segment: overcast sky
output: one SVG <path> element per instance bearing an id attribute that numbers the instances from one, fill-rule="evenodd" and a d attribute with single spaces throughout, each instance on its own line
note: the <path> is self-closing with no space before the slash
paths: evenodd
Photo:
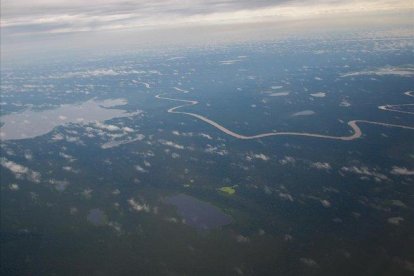
<path id="1" fill-rule="evenodd" d="M 346 1 L 332 0 L 206 0 L 138 0 L 134 1 L 114 0 L 2 0 L 1 26 L 6 35 L 46 33 L 66 33 L 92 31 L 149 28 L 159 28 L 192 24 L 209 25 L 258 22 L 280 20 L 304 19 L 341 14 L 371 13 L 401 11 L 414 8 L 413 0 L 350 0 Z"/>
<path id="2" fill-rule="evenodd" d="M 251 30 L 251 26 L 265 26 L 264 35 L 286 28 L 286 22 L 307 22 L 298 29 L 310 28 L 308 22 L 328 17 L 335 23 L 342 17 L 348 18 L 341 24 L 354 24 L 355 20 L 349 20 L 350 17 L 358 17 L 363 19 L 372 18 L 385 26 L 388 22 L 378 18 L 384 15 L 394 14 L 394 18 L 402 18 L 399 14 L 405 14 L 405 21 L 414 10 L 414 0 L 244 0 L 94 0 L 1 0 L 1 52 L 3 60 L 11 56 L 38 54 L 42 51 L 47 55 L 54 50 L 65 51 L 70 48 L 84 49 L 104 46 L 111 50 L 112 45 L 123 46 L 129 44 L 135 47 L 138 42 L 152 45 L 156 41 L 168 39 L 173 42 L 199 38 L 211 41 L 222 39 L 230 39 L 236 36 L 242 37 L 255 36 L 259 31 Z M 247 35 L 239 31 L 244 28 L 248 29 Z M 323 28 L 333 25 L 324 23 Z M 221 37 L 214 37 L 213 31 Z"/>

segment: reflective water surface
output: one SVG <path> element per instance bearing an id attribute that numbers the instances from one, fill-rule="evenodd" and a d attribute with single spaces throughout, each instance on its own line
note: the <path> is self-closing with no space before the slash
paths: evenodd
<path id="1" fill-rule="evenodd" d="M 206 230 L 218 227 L 225 225 L 230 224 L 232 221 L 231 217 L 223 213 L 220 209 L 209 203 L 200 200 L 194 197 L 183 194 L 179 194 L 167 198 L 165 201 L 166 202 L 175 206 L 179 215 L 185 220 L 185 223 L 196 228 L 200 230 Z"/>
<path id="2" fill-rule="evenodd" d="M 29 109 L 19 113 L 8 114 L 0 117 L 2 125 L 0 129 L 0 136 L 2 140 L 17 140 L 37 137 L 48 133 L 58 126 L 71 123 L 80 123 L 84 124 L 96 121 L 103 121 L 115 118 L 132 116 L 134 113 L 129 113 L 123 110 L 112 108 L 118 106 L 124 105 L 128 102 L 123 99 L 112 99 L 101 101 L 97 101 L 93 99 L 79 104 L 66 104 L 54 109 L 39 111 L 34 111 Z"/>

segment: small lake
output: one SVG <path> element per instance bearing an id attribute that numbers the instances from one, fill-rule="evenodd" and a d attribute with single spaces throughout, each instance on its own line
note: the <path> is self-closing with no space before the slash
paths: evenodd
<path id="1" fill-rule="evenodd" d="M 107 217 L 105 213 L 101 210 L 97 208 L 95 209 L 90 210 L 87 216 L 87 221 L 96 226 L 101 226 L 106 224 L 107 222 Z"/>
<path id="2" fill-rule="evenodd" d="M 171 196 L 165 199 L 165 202 L 172 205 L 176 207 L 179 215 L 184 219 L 186 224 L 194 227 L 199 230 L 207 230 L 215 228 L 229 224 L 232 222 L 232 218 L 224 213 L 217 207 L 207 202 L 202 201 L 194 197 L 188 195 L 182 194 Z"/>
<path id="3" fill-rule="evenodd" d="M 113 99 L 101 101 L 91 100 L 87 101 L 79 104 L 65 104 L 53 109 L 40 111 L 36 111 L 29 109 L 16 113 L 8 114 L 0 117 L 2 125 L 0 129 L 0 140 L 13 140 L 33 138 L 49 133 L 57 126 L 73 123 L 86 124 L 92 122 L 109 120 L 113 118 L 133 116 L 134 114 L 113 107 L 124 105 L 128 102 L 123 99 Z"/>

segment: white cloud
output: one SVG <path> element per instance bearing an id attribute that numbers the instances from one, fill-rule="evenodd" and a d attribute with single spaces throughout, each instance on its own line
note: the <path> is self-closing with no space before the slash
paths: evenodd
<path id="1" fill-rule="evenodd" d="M 127 133 L 134 132 L 134 129 L 128 127 L 124 127 L 121 129 L 125 132 L 129 132 Z"/>
<path id="2" fill-rule="evenodd" d="M 100 122 L 96 122 L 95 124 L 99 129 L 106 130 L 112 132 L 119 131 L 121 130 L 120 127 L 114 125 L 106 124 Z"/>
<path id="3" fill-rule="evenodd" d="M 393 166 L 392 171 L 391 169 L 391 174 L 403 176 L 413 176 L 414 174 L 414 170 L 410 170 L 405 167 L 403 167 Z"/>
<path id="4" fill-rule="evenodd" d="M 327 208 L 331 207 L 331 203 L 327 200 L 320 200 L 321 203 L 323 207 Z"/>
<path id="5" fill-rule="evenodd" d="M 178 219 L 173 217 L 168 217 L 164 219 L 165 221 L 173 223 L 178 223 Z"/>
<path id="6" fill-rule="evenodd" d="M 65 180 L 64 181 L 52 179 L 51 178 L 48 182 L 54 186 L 56 190 L 60 191 L 64 191 L 67 187 L 69 184 L 69 182 Z"/>
<path id="7" fill-rule="evenodd" d="M 287 96 L 291 93 L 289 92 L 277 92 L 273 93 L 269 93 L 268 96 L 274 97 L 278 97 Z"/>
<path id="8" fill-rule="evenodd" d="M 291 116 L 295 117 L 300 116 L 308 116 L 313 115 L 316 113 L 312 110 L 306 110 L 298 112 L 292 114 Z"/>
<path id="9" fill-rule="evenodd" d="M 25 156 L 26 160 L 32 160 L 33 158 L 33 156 L 31 152 L 27 151 L 24 153 L 24 158 Z"/>
<path id="10" fill-rule="evenodd" d="M 163 145 L 171 147 L 182 150 L 186 148 L 185 147 L 176 143 L 175 143 L 171 141 L 161 140 L 159 140 L 159 144 L 160 143 Z"/>
<path id="11" fill-rule="evenodd" d="M 124 135 L 114 136 L 112 136 L 110 141 L 103 143 L 101 146 L 102 149 L 107 149 L 117 147 L 122 145 L 129 144 L 134 142 L 141 141 L 145 138 L 145 135 L 141 134 L 136 134 L 134 138 L 132 137 L 125 138 L 121 140 L 112 140 L 115 138 L 119 138 L 124 137 Z"/>
<path id="12" fill-rule="evenodd" d="M 52 137 L 52 141 L 59 141 L 64 140 L 64 136 L 62 134 L 58 133 L 56 135 L 55 133 Z"/>
<path id="13" fill-rule="evenodd" d="M 294 20 L 353 14 L 378 14 L 378 12 L 412 10 L 413 8 L 409 1 L 397 0 L 387 0 L 373 1 L 367 0 L 359 1 L 355 0 L 343 2 L 337 1 L 282 1 L 278 2 L 266 1 L 208 1 L 204 0 L 182 1 L 175 0 L 151 1 L 137 1 L 133 2 L 109 0 L 104 2 L 95 0 L 91 1 L 70 0 L 40 0 L 36 1 L 22 0 L 4 0 L 2 4 L 2 18 L 1 22 L 2 28 L 14 28 L 21 32 L 35 32 L 60 33 L 107 30 L 116 30 L 134 28 L 180 26 L 191 24 L 207 25 L 249 23 Z"/>
<path id="14" fill-rule="evenodd" d="M 283 199 L 293 202 L 294 200 L 292 196 L 290 194 L 286 193 L 279 193 L 279 196 Z"/>
<path id="15" fill-rule="evenodd" d="M 315 260 L 314 260 L 310 258 L 300 258 L 300 261 L 307 266 L 312 267 L 317 267 L 318 265 Z"/>
<path id="16" fill-rule="evenodd" d="M 407 205 L 403 202 L 400 200 L 391 200 L 392 205 L 403 208 L 407 208 Z"/>
<path id="17" fill-rule="evenodd" d="M 144 212 L 148 213 L 151 210 L 149 205 L 147 204 L 142 204 L 134 199 L 132 198 L 127 201 L 129 205 L 130 205 L 132 209 L 138 212 Z"/>
<path id="18" fill-rule="evenodd" d="M 28 180 L 32 182 L 39 183 L 41 179 L 41 174 L 26 167 L 16 163 L 12 161 L 10 161 L 5 158 L 1 158 L 0 163 L 1 165 L 11 171 L 17 179 L 24 179 Z"/>
<path id="19" fill-rule="evenodd" d="M 316 93 L 309 94 L 313 97 L 320 98 L 322 98 L 326 96 L 326 93 L 322 92 L 318 92 Z"/>
<path id="20" fill-rule="evenodd" d="M 80 170 L 77 170 L 70 166 L 63 166 L 62 169 L 68 172 L 71 172 L 76 174 L 80 172 Z"/>
<path id="21" fill-rule="evenodd" d="M 176 131 L 172 131 L 172 134 L 178 136 L 189 137 L 193 137 L 194 135 L 194 133 L 190 132 L 181 132 L 174 130 Z"/>
<path id="22" fill-rule="evenodd" d="M 339 105 L 342 107 L 347 107 L 351 106 L 351 103 L 346 99 L 342 99 Z"/>
<path id="23" fill-rule="evenodd" d="M 119 235 L 122 233 L 122 227 L 120 223 L 111 221 L 106 224 L 110 227 Z"/>
<path id="24" fill-rule="evenodd" d="M 205 152 L 211 154 L 216 154 L 222 156 L 228 155 L 228 151 L 224 148 L 225 146 L 226 145 L 213 146 L 209 144 L 206 147 Z"/>
<path id="25" fill-rule="evenodd" d="M 403 219 L 405 218 L 399 217 L 391 217 L 387 219 L 388 223 L 396 225 L 398 225 L 405 220 Z"/>
<path id="26" fill-rule="evenodd" d="M 250 241 L 251 240 L 247 237 L 242 235 L 237 235 L 236 238 L 237 242 L 242 243 L 246 243 Z"/>
<path id="27" fill-rule="evenodd" d="M 316 163 L 312 163 L 311 166 L 313 168 L 321 170 L 329 170 L 331 169 L 331 165 L 329 163 L 325 162 L 314 162 Z"/>
<path id="28" fill-rule="evenodd" d="M 144 173 L 148 172 L 148 171 L 139 165 L 135 165 L 135 169 L 139 172 Z"/>
<path id="29" fill-rule="evenodd" d="M 92 195 L 93 190 L 89 188 L 85 189 L 81 192 L 81 194 L 85 199 L 89 199 L 93 196 Z"/>
<path id="30" fill-rule="evenodd" d="M 72 156 L 63 152 L 59 152 L 59 156 L 60 156 L 69 161 L 70 162 L 74 162 L 76 159 Z"/>
<path id="31" fill-rule="evenodd" d="M 361 167 L 354 166 L 346 167 L 345 166 L 341 168 L 341 172 L 356 174 L 361 176 L 361 179 L 372 179 L 378 182 L 389 180 L 389 178 L 385 175 L 377 171 L 377 169 L 371 169 L 365 166 L 361 166 Z"/>
<path id="32" fill-rule="evenodd" d="M 20 188 L 18 184 L 14 183 L 9 185 L 9 189 L 12 191 L 18 191 Z"/>
<path id="33" fill-rule="evenodd" d="M 246 158 L 247 161 L 252 161 L 254 159 L 258 159 L 263 161 L 267 161 L 271 158 L 266 155 L 262 153 L 256 154 L 251 153 L 247 155 Z"/>
<path id="34" fill-rule="evenodd" d="M 212 140 L 213 139 L 210 135 L 203 133 L 201 133 L 198 135 L 209 140 Z"/>
<path id="35" fill-rule="evenodd" d="M 365 70 L 354 72 L 346 73 L 341 75 L 341 77 L 349 77 L 360 76 L 371 75 L 382 76 L 391 75 L 405 77 L 409 77 L 414 76 L 414 66 L 410 65 L 408 66 L 403 66 L 399 67 L 393 66 L 389 66 L 385 67 L 377 68 L 370 70 Z"/>
<path id="36" fill-rule="evenodd" d="M 292 164 L 293 166 L 296 162 L 295 158 L 294 158 L 290 156 L 285 156 L 283 159 L 279 160 L 279 163 L 283 165 Z"/>

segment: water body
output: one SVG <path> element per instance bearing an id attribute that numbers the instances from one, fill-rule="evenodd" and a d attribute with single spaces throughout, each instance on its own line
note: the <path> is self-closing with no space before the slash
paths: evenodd
<path id="1" fill-rule="evenodd" d="M 87 221 L 96 226 L 101 226 L 106 224 L 107 222 L 107 217 L 105 213 L 101 210 L 98 208 L 90 210 L 87 216 Z"/>
<path id="2" fill-rule="evenodd" d="M 223 213 L 220 209 L 209 203 L 200 200 L 194 197 L 183 194 L 171 196 L 165 199 L 166 203 L 173 205 L 177 208 L 177 211 L 180 216 L 185 219 L 185 223 L 199 230 L 207 230 L 219 227 L 225 225 L 230 224 L 232 221 L 231 217 Z"/>
<path id="3" fill-rule="evenodd" d="M 123 99 L 115 99 L 100 101 L 93 100 L 93 99 L 79 104 L 70 104 L 62 105 L 54 109 L 41 111 L 27 110 L 18 113 L 8 114 L 0 117 L 2 125 L 0 129 L 0 136 L 1 140 L 17 140 L 21 139 L 34 138 L 48 133 L 58 126 L 71 123 L 88 123 L 96 121 L 105 121 L 113 118 L 133 116 L 136 113 L 129 113 L 123 110 L 112 108 L 118 106 L 124 105 L 128 102 Z"/>
<path id="4" fill-rule="evenodd" d="M 263 133 L 255 135 L 249 136 L 244 135 L 234 132 L 227 128 L 214 121 L 203 116 L 198 114 L 187 112 L 176 111 L 176 110 L 186 106 L 197 105 L 199 101 L 178 99 L 164 97 L 160 95 L 154 96 L 159 99 L 182 102 L 187 103 L 168 109 L 168 113 L 182 114 L 194 117 L 209 124 L 223 132 L 235 138 L 244 140 L 257 139 L 274 136 L 298 136 L 319 138 L 328 139 L 348 141 L 354 140 L 359 138 L 362 136 L 362 132 L 358 125 L 360 123 L 378 125 L 387 127 L 402 128 L 400 129 L 414 130 L 414 127 L 403 125 L 399 125 L 380 122 L 371 121 L 363 120 L 353 120 L 346 123 L 353 129 L 353 134 L 346 136 L 335 136 L 312 133 L 298 132 L 275 132 Z M 313 110 L 306 110 L 291 115 L 301 116 L 314 114 Z M 412 92 L 408 91 L 409 92 L 403 93 L 408 96 L 413 97 Z M 381 106 L 378 108 L 389 111 L 393 111 L 393 110 L 381 108 Z"/>

